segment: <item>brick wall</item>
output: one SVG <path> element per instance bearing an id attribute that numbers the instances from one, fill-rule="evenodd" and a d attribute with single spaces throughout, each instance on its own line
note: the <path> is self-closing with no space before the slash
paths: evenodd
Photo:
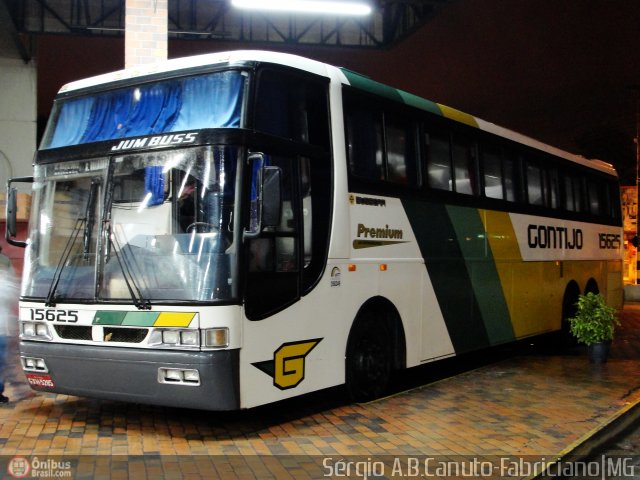
<path id="1" fill-rule="evenodd" d="M 152 63 L 167 59 L 168 41 L 167 37 L 168 25 L 168 0 L 126 0 L 125 33 L 125 68 L 132 67 L 138 65 Z"/>

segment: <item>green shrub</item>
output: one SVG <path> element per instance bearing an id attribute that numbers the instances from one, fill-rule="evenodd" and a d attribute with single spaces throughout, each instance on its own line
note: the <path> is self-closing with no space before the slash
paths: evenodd
<path id="1" fill-rule="evenodd" d="M 601 294 L 589 293 L 578 298 L 576 315 L 569 319 L 571 332 L 579 343 L 590 345 L 597 343 L 610 341 L 613 339 L 615 327 L 620 325 L 617 317 L 617 313 L 615 309 L 607 305 L 604 298 Z"/>

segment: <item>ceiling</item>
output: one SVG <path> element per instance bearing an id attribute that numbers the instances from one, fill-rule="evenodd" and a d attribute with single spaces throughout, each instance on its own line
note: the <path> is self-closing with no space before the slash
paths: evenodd
<path id="1" fill-rule="evenodd" d="M 194 40 L 234 41 L 247 43 L 351 47 L 372 49 L 389 47 L 405 38 L 436 15 L 441 7 L 454 0 L 368 0 L 374 11 L 369 17 L 350 17 L 262 13 L 242 11 L 232 7 L 229 0 L 168 0 L 170 37 Z M 29 41 L 35 34 L 57 34 L 81 36 L 124 36 L 125 0 L 0 0 L 4 4 L 5 18 L 10 18 L 13 35 L 25 62 L 29 57 Z"/>

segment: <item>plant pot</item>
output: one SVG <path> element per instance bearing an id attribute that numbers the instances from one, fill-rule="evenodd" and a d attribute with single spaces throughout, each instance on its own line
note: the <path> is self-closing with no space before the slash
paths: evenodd
<path id="1" fill-rule="evenodd" d="M 588 346 L 588 352 L 590 363 L 598 364 L 602 364 L 607 362 L 609 352 L 610 342 L 599 342 Z"/>

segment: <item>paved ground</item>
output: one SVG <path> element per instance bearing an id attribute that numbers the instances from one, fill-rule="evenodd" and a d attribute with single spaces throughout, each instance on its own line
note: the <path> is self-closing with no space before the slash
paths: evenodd
<path id="1" fill-rule="evenodd" d="M 582 460 L 586 463 L 602 463 L 603 457 L 607 462 L 611 459 L 623 467 L 617 472 L 606 472 L 609 480 L 620 480 L 632 478 L 640 478 L 640 412 L 631 416 L 632 420 L 627 427 L 609 439 L 607 429 L 603 432 L 607 439 L 595 448 L 593 452 Z M 612 354 L 615 358 L 630 359 L 640 358 L 640 304 L 629 304 L 625 309 L 624 319 L 625 327 L 616 340 Z M 575 480 L 584 479 L 584 475 L 567 477 Z"/>
<path id="2" fill-rule="evenodd" d="M 521 344 L 517 348 L 518 355 L 421 386 L 415 386 L 416 379 L 427 381 L 438 377 L 438 371 L 451 368 L 451 362 L 432 365 L 410 373 L 403 384 L 414 388 L 368 404 L 349 405 L 339 388 L 252 410 L 229 413 L 215 413 L 137 405 L 33 392 L 26 387 L 21 371 L 15 367 L 9 378 L 7 393 L 13 401 L 0 407 L 0 473 L 43 472 L 66 478 L 212 478 L 246 479 L 281 478 L 413 478 L 428 476 L 452 478 L 450 467 L 474 469 L 477 474 L 490 467 L 487 477 L 527 477 L 540 472 L 509 467 L 503 458 L 524 459 L 531 464 L 565 455 L 640 402 L 640 305 L 627 305 L 622 318 L 623 327 L 612 348 L 612 357 L 606 365 L 591 365 L 579 351 L 562 354 Z M 635 446 L 622 455 L 640 454 Z"/>

